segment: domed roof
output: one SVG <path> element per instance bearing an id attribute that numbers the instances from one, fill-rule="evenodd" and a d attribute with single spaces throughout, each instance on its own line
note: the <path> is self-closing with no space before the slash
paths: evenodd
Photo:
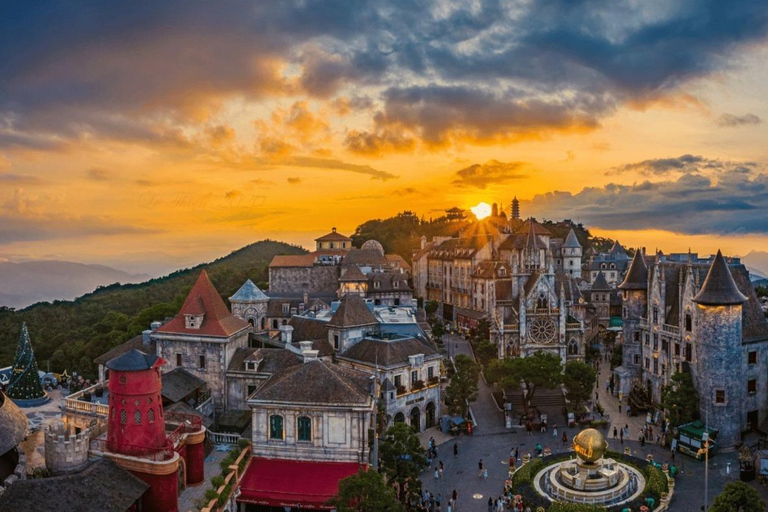
<path id="1" fill-rule="evenodd" d="M 608 444 L 601 432 L 593 428 L 589 428 L 582 431 L 573 438 L 573 448 L 579 458 L 586 462 L 592 463 L 602 458 L 608 448 Z"/>
<path id="2" fill-rule="evenodd" d="M 26 437 L 28 424 L 27 417 L 15 403 L 0 391 L 0 456 L 14 448 Z"/>
<path id="3" fill-rule="evenodd" d="M 360 249 L 367 250 L 375 250 L 383 256 L 385 253 L 383 246 L 379 242 L 375 240 L 369 240 L 364 242 Z"/>

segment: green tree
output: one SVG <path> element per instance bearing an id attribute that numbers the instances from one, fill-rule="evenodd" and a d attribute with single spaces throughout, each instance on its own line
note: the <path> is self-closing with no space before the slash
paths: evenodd
<path id="1" fill-rule="evenodd" d="M 446 333 L 444 326 L 442 322 L 437 321 L 432 325 L 431 332 L 433 339 L 438 342 L 442 342 L 442 336 Z"/>
<path id="2" fill-rule="evenodd" d="M 396 487 L 399 501 L 404 504 L 409 502 L 413 498 L 418 497 L 421 492 L 421 485 L 420 474 L 427 466 L 424 448 L 410 426 L 404 423 L 397 423 L 388 429 L 380 443 L 380 465 L 382 473 L 386 476 L 388 483 Z"/>
<path id="3" fill-rule="evenodd" d="M 699 397 L 689 372 L 678 372 L 672 375 L 670 384 L 664 387 L 662 393 L 662 405 L 668 412 L 668 418 L 672 426 L 675 427 L 693 421 L 698 418 L 699 412 Z"/>
<path id="4" fill-rule="evenodd" d="M 485 366 L 494 360 L 498 359 L 498 350 L 497 345 L 492 343 L 487 340 L 482 340 L 475 348 L 475 353 L 481 364 Z"/>
<path id="5" fill-rule="evenodd" d="M 404 510 L 403 504 L 399 502 L 393 489 L 387 485 L 382 475 L 376 471 L 360 469 L 358 473 L 350 476 L 340 481 L 338 493 L 328 502 L 339 512 L 400 512 Z"/>
<path id="6" fill-rule="evenodd" d="M 506 359 L 502 361 L 500 384 L 503 388 L 515 388 L 519 386 L 521 381 L 526 384 L 527 392 L 525 399 L 525 406 L 526 414 L 537 388 L 553 389 L 563 383 L 563 369 L 560 357 L 554 354 L 542 352 L 537 352 L 525 358 Z"/>
<path id="7" fill-rule="evenodd" d="M 446 402 L 449 408 L 450 414 L 459 414 L 463 416 L 466 412 L 467 406 L 467 402 L 471 402 L 477 400 L 478 386 L 479 368 L 472 358 L 462 354 L 458 354 L 454 361 L 456 370 L 445 392 Z"/>
<path id="8" fill-rule="evenodd" d="M 713 512 L 764 512 L 766 509 L 766 503 L 761 498 L 760 493 L 756 490 L 745 483 L 737 480 L 726 485 L 723 492 L 715 498 L 714 502 L 708 511 Z"/>
<path id="9" fill-rule="evenodd" d="M 427 300 L 424 306 L 425 313 L 429 316 L 430 316 L 434 315 L 437 311 L 439 307 L 439 303 L 437 301 L 433 300 Z"/>
<path id="10" fill-rule="evenodd" d="M 566 363 L 563 378 L 563 382 L 567 390 L 567 396 L 570 401 L 575 403 L 578 409 L 582 403 L 591 397 L 596 377 L 596 372 L 591 365 L 585 363 L 580 361 L 571 361 Z"/>

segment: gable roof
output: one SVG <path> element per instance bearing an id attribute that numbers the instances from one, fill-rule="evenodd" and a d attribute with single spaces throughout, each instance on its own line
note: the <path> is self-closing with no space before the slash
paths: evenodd
<path id="1" fill-rule="evenodd" d="M 205 385 L 205 381 L 181 367 L 178 367 L 173 370 L 162 375 L 162 383 L 161 396 L 173 402 L 179 402 L 191 393 Z"/>
<path id="2" fill-rule="evenodd" d="M 732 305 L 744 303 L 747 299 L 745 295 L 740 292 L 727 265 L 719 249 L 699 293 L 693 299 L 694 302 L 705 305 Z"/>
<path id="3" fill-rule="evenodd" d="M 203 335 L 221 337 L 228 337 L 240 331 L 249 327 L 248 323 L 232 315 L 208 276 L 207 272 L 203 270 L 188 295 L 178 314 L 169 322 L 159 328 L 156 332 L 197 335 Z M 197 315 L 204 314 L 202 323 L 199 329 L 190 329 L 186 327 L 185 315 Z"/>
<path id="4" fill-rule="evenodd" d="M 281 267 L 312 267 L 315 260 L 315 253 L 306 253 L 308 254 L 292 255 L 275 255 L 269 265 L 270 268 Z"/>
<path id="5" fill-rule="evenodd" d="M 619 289 L 626 290 L 642 290 L 647 289 L 647 285 L 648 269 L 641 249 L 637 247 L 634 257 L 624 280 L 618 287 Z"/>
<path id="6" fill-rule="evenodd" d="M 367 281 L 367 276 L 361 271 L 357 265 L 352 265 L 345 267 L 343 275 L 339 279 L 340 282 L 360 282 Z"/>
<path id="7" fill-rule="evenodd" d="M 599 271 L 591 287 L 591 291 L 608 291 L 612 289 L 607 282 L 604 275 L 602 271 Z"/>
<path id="8" fill-rule="evenodd" d="M 530 218 L 525 221 L 521 227 L 516 230 L 516 233 L 521 234 L 526 234 L 530 233 L 538 235 L 552 236 L 552 233 L 539 223 L 533 218 Z"/>
<path id="9" fill-rule="evenodd" d="M 142 335 L 138 335 L 94 359 L 94 363 L 98 365 L 105 364 L 109 361 L 131 350 L 136 349 L 146 354 L 156 354 L 156 343 L 154 339 L 150 338 L 150 343 L 145 346 Z"/>
<path id="10" fill-rule="evenodd" d="M 265 301 L 270 298 L 257 286 L 249 279 L 248 279 L 233 296 L 229 298 L 230 302 L 246 302 Z"/>
<path id="11" fill-rule="evenodd" d="M 328 325 L 339 327 L 350 327 L 377 324 L 376 318 L 370 310 L 362 298 L 356 295 L 347 295 L 342 298 L 340 305 L 331 318 Z"/>
<path id="12" fill-rule="evenodd" d="M 366 373 L 341 367 L 321 360 L 315 360 L 287 368 L 271 376 L 264 385 L 253 394 L 251 399 L 273 403 L 278 402 L 287 403 L 365 405 L 371 403 L 370 388 L 371 384 L 370 375 Z"/>
<path id="13" fill-rule="evenodd" d="M 615 240 L 609 252 L 610 255 L 615 258 L 624 258 L 628 259 L 628 256 L 625 250 L 621 245 L 618 240 Z"/>
<path id="14" fill-rule="evenodd" d="M 257 372 L 271 374 L 294 365 L 301 364 L 302 360 L 301 356 L 292 351 L 281 348 L 238 348 L 235 352 L 229 365 L 228 371 L 245 371 L 245 364 L 246 360 L 261 360 Z"/>
<path id="15" fill-rule="evenodd" d="M 34 511 L 54 509 L 58 512 L 124 512 L 142 497 L 150 486 L 106 457 L 100 458 L 93 461 L 80 472 L 47 478 L 19 480 L 8 487 L 0 497 L 0 510 L 17 511 Z"/>

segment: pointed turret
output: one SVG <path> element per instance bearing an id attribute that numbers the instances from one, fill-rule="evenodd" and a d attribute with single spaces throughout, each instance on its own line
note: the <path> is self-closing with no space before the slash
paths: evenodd
<path id="1" fill-rule="evenodd" d="M 578 240 L 578 239 L 572 227 L 566 238 L 562 247 L 565 248 L 580 248 L 582 247 Z"/>
<path id="2" fill-rule="evenodd" d="M 599 271 L 591 287 L 591 291 L 608 291 L 612 290 L 605 277 L 602 271 Z"/>
<path id="3" fill-rule="evenodd" d="M 622 290 L 643 290 L 647 288 L 647 281 L 648 269 L 644 258 L 642 254 L 642 250 L 639 248 L 635 250 L 635 254 L 625 278 L 618 288 Z"/>
<path id="4" fill-rule="evenodd" d="M 249 278 L 238 290 L 234 295 L 229 298 L 230 302 L 248 302 L 265 301 L 270 298 L 255 284 Z"/>
<path id="5" fill-rule="evenodd" d="M 748 298 L 740 292 L 735 282 L 728 266 L 719 249 L 711 266 L 699 293 L 693 298 L 694 302 L 704 305 L 732 305 L 744 303 Z"/>

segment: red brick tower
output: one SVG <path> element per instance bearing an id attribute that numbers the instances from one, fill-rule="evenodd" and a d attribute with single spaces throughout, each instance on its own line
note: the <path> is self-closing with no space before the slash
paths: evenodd
<path id="1" fill-rule="evenodd" d="M 154 355 L 147 355 L 134 349 L 108 362 L 106 367 L 110 369 L 109 388 L 109 415 L 107 435 L 108 448 L 111 452 L 138 456 L 154 453 L 167 447 L 168 442 L 166 436 L 161 394 L 162 385 L 159 368 L 166 362 Z"/>

